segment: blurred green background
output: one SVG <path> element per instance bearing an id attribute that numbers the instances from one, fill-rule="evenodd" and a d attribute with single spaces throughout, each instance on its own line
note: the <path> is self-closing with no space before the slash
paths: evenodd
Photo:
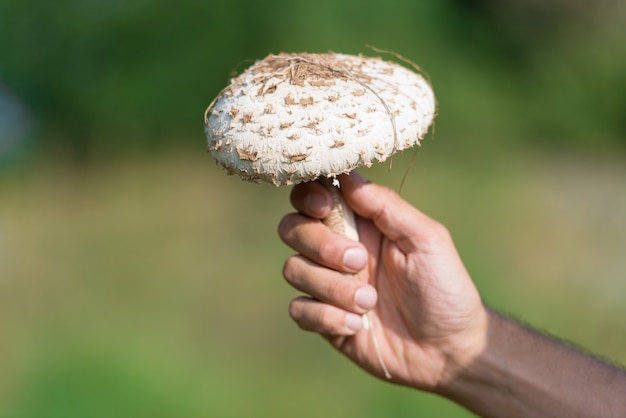
<path id="1" fill-rule="evenodd" d="M 375 54 L 366 45 L 393 50 L 418 63 L 431 77 L 440 107 L 435 132 L 428 137 L 412 162 L 412 151 L 361 173 L 368 178 L 395 188 L 408 170 L 403 196 L 448 227 L 487 304 L 618 363 L 626 363 L 626 93 L 626 4 L 609 0 L 493 0 L 387 1 L 211 0 L 61 1 L 0 0 L 0 417 L 350 417 L 412 416 L 462 417 L 471 415 L 448 401 L 376 381 L 336 354 L 317 336 L 300 332 L 287 316 L 287 304 L 296 293 L 281 280 L 281 265 L 290 252 L 274 233 L 279 220 L 288 210 L 288 188 L 246 184 L 219 171 L 206 152 L 202 112 L 233 74 L 272 52 L 333 52 Z"/>

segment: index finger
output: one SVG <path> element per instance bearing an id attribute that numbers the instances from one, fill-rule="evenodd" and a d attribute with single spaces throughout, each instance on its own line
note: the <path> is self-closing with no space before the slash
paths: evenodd
<path id="1" fill-rule="evenodd" d="M 331 196 L 327 189 L 317 182 L 312 181 L 299 184 L 294 186 L 291 192 L 290 199 L 291 203 L 297 211 L 303 214 L 316 219 L 323 219 L 329 215 L 332 209 L 333 201 Z"/>
<path id="2" fill-rule="evenodd" d="M 281 221 L 278 229 L 280 238 L 289 246 L 305 257 L 317 263 L 338 271 L 355 273 L 366 267 L 368 254 L 361 244 L 341 235 L 336 234 L 319 221 L 302 215 L 293 213 L 285 216 Z"/>

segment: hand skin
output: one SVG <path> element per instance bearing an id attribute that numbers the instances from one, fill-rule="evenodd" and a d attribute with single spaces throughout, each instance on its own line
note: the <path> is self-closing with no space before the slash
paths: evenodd
<path id="1" fill-rule="evenodd" d="M 371 374 L 384 379 L 369 330 L 364 329 L 361 316 L 369 311 L 384 360 L 395 383 L 439 394 L 482 416 L 526 417 L 559 416 L 567 417 L 626 417 L 626 375 L 622 370 L 603 363 L 512 321 L 486 308 L 459 256 L 448 231 L 444 226 L 420 212 L 388 188 L 365 181 L 357 173 L 340 178 L 342 195 L 357 214 L 360 243 L 333 233 L 320 221 L 330 213 L 332 199 L 322 186 L 314 182 L 297 185 L 292 190 L 291 201 L 297 212 L 285 216 L 279 226 L 279 236 L 298 253 L 285 261 L 283 275 L 290 285 L 307 295 L 294 299 L 289 306 L 290 315 L 302 329 L 319 333 L 338 350 Z"/>

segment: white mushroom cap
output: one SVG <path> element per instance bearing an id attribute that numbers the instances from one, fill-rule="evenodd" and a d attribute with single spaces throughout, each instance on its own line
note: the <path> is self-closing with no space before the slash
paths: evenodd
<path id="1" fill-rule="evenodd" d="M 429 83 L 420 75 L 398 64 L 375 58 L 328 53 L 330 54 L 289 54 L 271 55 L 256 63 L 230 82 L 210 106 L 205 115 L 205 124 L 209 150 L 215 160 L 229 172 L 250 181 L 266 181 L 276 185 L 292 184 L 349 172 L 360 166 L 384 161 L 396 152 L 417 145 L 426 133 L 435 115 L 435 98 Z"/>

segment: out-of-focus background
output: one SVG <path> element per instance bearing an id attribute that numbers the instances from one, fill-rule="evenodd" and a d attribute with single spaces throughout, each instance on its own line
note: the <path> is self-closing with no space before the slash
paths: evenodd
<path id="1" fill-rule="evenodd" d="M 293 1 L 214 0 L 56 1 L 0 0 L 0 416 L 15 418 L 66 417 L 344 417 L 417 416 L 462 417 L 471 415 L 447 401 L 376 381 L 333 352 L 319 336 L 300 332 L 287 316 L 288 301 L 296 295 L 281 279 L 282 262 L 292 252 L 279 241 L 275 227 L 288 208 L 289 189 L 244 183 L 219 171 L 206 152 L 202 115 L 208 104 L 236 72 L 272 52 L 332 52 L 375 54 L 367 45 L 392 50 L 418 63 L 429 74 L 438 99 L 437 127 L 414 157 L 411 151 L 361 174 L 396 189 L 408 169 L 403 195 L 413 204 L 448 226 L 487 304 L 618 363 L 626 363 L 626 61 L 626 2 L 602 0 Z"/>

